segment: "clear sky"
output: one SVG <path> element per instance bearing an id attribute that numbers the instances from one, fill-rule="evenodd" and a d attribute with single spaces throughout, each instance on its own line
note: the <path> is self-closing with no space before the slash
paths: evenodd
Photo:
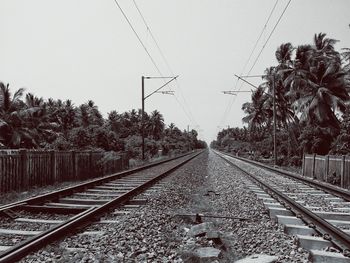
<path id="1" fill-rule="evenodd" d="M 160 76 L 113 0 L 0 0 L 0 81 L 8 83 L 14 89 L 25 87 L 26 91 L 45 98 L 70 99 L 78 106 L 92 98 L 104 115 L 114 109 L 121 112 L 141 107 L 141 76 Z M 166 124 L 173 122 L 181 129 L 188 127 L 200 129 L 200 137 L 210 142 L 216 135 L 220 128 L 230 126 L 242 126 L 242 117 L 241 104 L 249 100 L 250 94 L 241 93 L 236 97 L 222 94 L 221 91 L 234 89 L 236 82 L 234 74 L 240 74 L 276 0 L 135 0 L 141 11 L 175 75 L 179 75 L 178 83 L 171 84 L 164 90 L 175 90 L 175 96 L 155 94 L 146 100 L 146 111 L 157 109 L 164 115 Z M 274 52 L 281 43 L 290 42 L 294 45 L 311 43 L 315 33 L 323 32 L 332 38 L 338 39 L 337 49 L 350 46 L 350 0 L 293 0 L 263 51 L 251 74 L 262 74 L 265 68 L 275 64 Z M 165 77 L 171 74 L 158 51 L 132 0 L 117 0 L 120 4 Z M 279 0 L 272 16 L 244 73 L 248 71 L 289 0 Z M 146 80 L 146 93 L 150 93 L 164 83 L 160 80 Z M 250 86 L 242 85 L 241 90 L 250 90 Z M 259 79 L 249 79 L 259 85 Z"/>

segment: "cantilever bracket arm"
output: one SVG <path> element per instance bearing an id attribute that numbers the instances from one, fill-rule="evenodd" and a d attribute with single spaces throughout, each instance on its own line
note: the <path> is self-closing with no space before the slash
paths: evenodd
<path id="1" fill-rule="evenodd" d="M 155 93 L 156 93 L 161 89 L 174 80 L 178 77 L 180 76 L 178 75 L 174 77 L 170 80 L 164 84 L 159 88 L 148 95 L 144 97 L 144 101 L 146 99 Z"/>
<path id="2" fill-rule="evenodd" d="M 239 76 L 235 74 L 236 77 L 241 80 L 245 82 L 251 86 L 257 89 L 258 87 L 254 85 L 248 81 Z"/>

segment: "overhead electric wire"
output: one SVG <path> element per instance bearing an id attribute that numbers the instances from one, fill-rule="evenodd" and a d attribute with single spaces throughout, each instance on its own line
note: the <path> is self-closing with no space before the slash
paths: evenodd
<path id="1" fill-rule="evenodd" d="M 174 74 L 163 52 L 158 43 L 158 42 L 153 34 L 151 29 L 142 13 L 135 0 L 133 0 L 133 2 L 145 26 L 148 31 L 158 50 L 163 60 L 169 71 L 173 76 Z M 175 94 L 175 97 L 177 101 L 191 122 L 197 126 L 199 126 L 197 122 L 196 122 L 184 96 L 177 79 L 176 78 L 175 82 L 180 92 L 180 94 L 184 102 L 185 106 L 183 106 Z M 184 109 L 187 108 L 188 110 Z"/>
<path id="2" fill-rule="evenodd" d="M 263 34 L 267 27 L 268 22 L 269 22 L 272 15 L 276 7 L 279 0 L 276 0 L 276 1 L 268 17 L 266 22 L 265 23 L 264 27 L 263 27 L 259 36 L 256 41 L 252 50 L 243 68 L 241 72 L 242 72 L 241 75 L 242 75 L 246 67 L 250 61 L 251 58 L 257 46 L 257 45 L 261 38 Z"/>
<path id="3" fill-rule="evenodd" d="M 286 11 L 291 2 L 291 0 L 289 0 L 281 14 L 273 28 L 268 37 L 263 45 L 263 46 L 256 58 L 253 64 L 246 75 L 249 75 L 256 64 L 263 51 L 271 37 L 278 25 Z M 224 114 L 227 115 L 230 111 L 235 100 L 235 96 L 233 99 L 231 99 L 228 109 L 226 110 Z M 226 116 L 222 119 L 222 123 L 223 122 L 226 120 L 227 116 Z M 243 85 L 243 83 L 242 83 L 239 89 L 237 90 L 240 90 Z M 235 89 L 238 83 L 238 82 L 237 80 L 236 84 Z M 271 13 L 269 17 L 270 18 L 272 13 Z M 274 7 L 273 10 L 275 7 L 274 5 Z M 275 4 L 276 6 L 276 3 Z"/>
<path id="4" fill-rule="evenodd" d="M 133 2 L 135 6 L 147 29 L 150 34 L 150 35 L 152 39 L 156 45 L 158 50 L 169 70 L 170 68 L 170 67 L 164 54 L 160 47 L 151 30 L 142 13 L 137 4 L 135 0 L 133 0 Z M 173 74 L 173 73 L 170 69 L 171 74 Z"/>
<path id="5" fill-rule="evenodd" d="M 277 5 L 279 0 L 276 0 L 274 5 L 270 12 L 266 21 L 257 39 L 249 56 L 241 71 L 241 74 L 239 75 L 242 75 L 252 56 L 256 48 L 258 43 L 267 27 L 267 23 L 268 24 Z M 220 122 L 220 126 L 226 121 L 227 117 L 231 110 L 234 102 L 235 102 L 236 98 L 237 97 L 231 97 L 229 102 L 224 112 L 224 114 Z M 233 90 L 236 90 L 239 80 L 237 79 Z M 240 90 L 243 84 L 239 87 L 238 91 L 239 90 Z M 249 70 L 249 72 L 247 75 L 251 72 Z"/>
<path id="6" fill-rule="evenodd" d="M 286 11 L 292 0 L 289 0 L 283 11 L 277 21 L 271 32 L 268 37 L 259 53 L 254 62 L 247 75 L 249 75 L 252 70 L 256 64 L 259 58 L 271 37 L 277 27 L 277 26 L 281 20 Z"/>
<path id="7" fill-rule="evenodd" d="M 132 30 L 140 43 L 150 59 L 160 75 L 162 76 L 162 74 L 155 61 L 147 49 L 145 45 L 134 28 L 129 19 L 121 7 L 117 0 L 114 0 L 115 3 L 118 7 Z"/>

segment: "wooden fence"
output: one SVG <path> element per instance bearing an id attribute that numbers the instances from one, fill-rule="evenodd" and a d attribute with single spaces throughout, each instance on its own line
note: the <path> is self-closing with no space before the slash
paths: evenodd
<path id="1" fill-rule="evenodd" d="M 330 155 L 324 156 L 313 154 L 315 155 L 311 155 L 305 154 L 303 160 L 303 165 L 302 167 L 303 175 L 309 177 L 317 179 L 321 181 L 329 182 L 340 186 L 347 189 L 350 189 L 350 156 L 334 156 Z"/>
<path id="2" fill-rule="evenodd" d="M 51 151 L 21 150 L 0 150 L 0 194 L 5 192 L 14 191 L 22 191 L 30 189 L 33 186 L 43 186 L 65 181 L 69 181 L 82 180 L 96 177 L 114 173 L 122 170 L 128 168 L 129 160 L 125 154 L 120 155 L 116 158 L 106 161 L 103 158 L 105 154 L 101 152 L 83 151 Z"/>

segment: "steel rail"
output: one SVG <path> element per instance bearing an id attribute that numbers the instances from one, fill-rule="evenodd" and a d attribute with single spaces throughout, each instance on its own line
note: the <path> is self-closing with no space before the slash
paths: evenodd
<path id="1" fill-rule="evenodd" d="M 62 238 L 65 233 L 69 232 L 81 224 L 81 220 L 89 215 L 92 211 L 96 209 L 96 207 L 93 207 L 71 218 L 66 221 L 55 226 L 43 232 L 16 245 L 5 251 L 0 254 L 0 263 L 7 263 L 14 262 L 19 260 L 26 255 L 41 247 L 58 238 Z"/>
<path id="2" fill-rule="evenodd" d="M 346 201 L 350 201 L 350 191 L 329 184 L 324 182 L 316 181 L 315 179 L 311 179 L 291 172 L 276 168 L 270 166 L 262 163 L 245 158 L 222 152 L 218 151 L 221 153 L 237 159 L 260 167 L 280 174 L 291 178 L 296 179 L 325 191 L 338 197 L 345 199 Z"/>
<path id="3" fill-rule="evenodd" d="M 292 211 L 296 216 L 305 222 L 308 226 L 313 228 L 326 239 L 330 241 L 337 247 L 342 250 L 343 254 L 348 257 L 350 249 L 350 235 L 341 230 L 328 222 L 308 209 L 299 204 L 289 197 L 281 192 L 275 189 L 271 186 L 254 175 L 248 172 L 232 162 L 225 158 L 221 155 L 214 151 L 221 158 L 231 165 L 235 167 L 251 178 L 265 189 L 274 198 L 284 205 L 287 209 Z"/>
<path id="4" fill-rule="evenodd" d="M 54 198 L 66 196 L 78 191 L 100 184 L 104 183 L 104 182 L 120 178 L 146 169 L 172 161 L 191 154 L 192 153 L 186 153 L 181 155 L 156 162 L 148 164 L 135 168 L 105 176 L 104 177 L 95 179 L 89 182 L 82 183 L 74 186 L 69 187 L 59 190 L 26 199 L 16 202 L 7 204 L 0 207 L 0 213 L 9 209 L 13 209 L 20 208 L 20 206 L 27 205 L 40 204 L 44 203 L 49 200 L 56 199 Z"/>
<path id="5" fill-rule="evenodd" d="M 13 247 L 0 254 L 0 263 L 8 263 L 16 261 L 22 258 L 28 254 L 55 240 L 75 231 L 83 226 L 85 226 L 95 221 L 111 210 L 116 208 L 132 198 L 136 195 L 171 173 L 205 151 L 200 151 L 193 154 L 188 158 L 175 165 L 166 171 L 129 191 L 122 195 L 110 201 L 103 205 L 97 207 L 93 207 L 56 226 Z"/>

